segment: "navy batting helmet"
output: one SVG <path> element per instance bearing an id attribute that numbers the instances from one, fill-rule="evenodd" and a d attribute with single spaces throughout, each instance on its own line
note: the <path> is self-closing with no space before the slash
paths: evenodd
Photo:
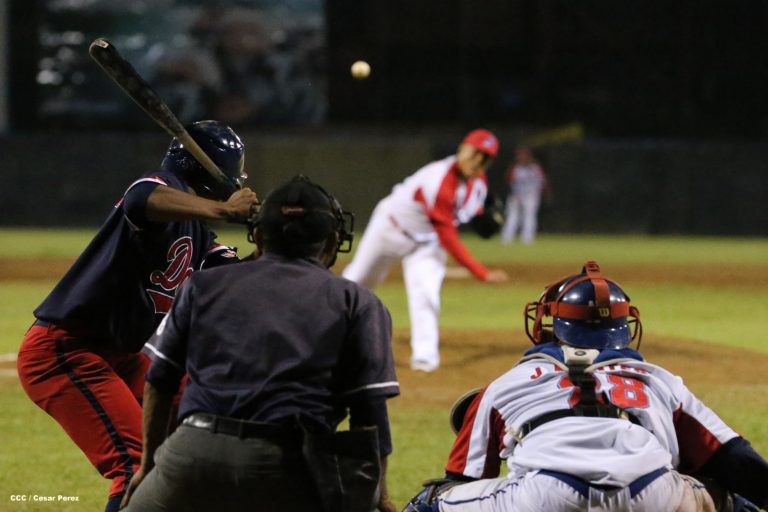
<path id="1" fill-rule="evenodd" d="M 613 281 L 602 276 L 598 263 L 589 260 L 584 266 L 581 273 L 564 278 L 546 288 L 538 301 L 527 303 L 525 310 L 526 333 L 534 344 L 557 341 L 576 347 L 599 349 L 613 348 L 618 349 L 624 348 L 637 338 L 639 346 L 642 335 L 638 309 L 630 304 L 630 300 L 626 293 Z M 545 324 L 545 317 L 552 317 L 552 324 Z"/>
<path id="2" fill-rule="evenodd" d="M 226 200 L 234 192 L 240 189 L 247 175 L 244 171 L 244 158 L 245 148 L 239 136 L 228 126 L 220 122 L 211 120 L 197 121 L 186 127 L 189 134 L 201 148 L 222 171 L 226 177 L 226 181 L 220 181 L 215 178 L 186 150 L 181 142 L 174 138 L 169 147 L 161 166 L 165 170 L 173 172 L 189 183 L 196 192 L 205 197 L 218 200 Z"/>

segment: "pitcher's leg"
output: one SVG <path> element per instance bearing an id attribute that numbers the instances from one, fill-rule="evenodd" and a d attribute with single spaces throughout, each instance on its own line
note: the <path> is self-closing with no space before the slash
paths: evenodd
<path id="1" fill-rule="evenodd" d="M 367 288 L 373 289 L 386 279 L 390 267 L 401 258 L 406 251 L 399 246 L 404 243 L 413 244 L 408 239 L 403 240 L 391 231 L 395 228 L 389 224 L 383 215 L 373 215 L 358 245 L 351 262 L 343 269 L 342 276 Z"/>
<path id="2" fill-rule="evenodd" d="M 412 351 L 411 368 L 424 371 L 433 371 L 440 365 L 439 341 L 440 290 L 445 273 L 446 255 L 437 242 L 421 246 L 415 251 L 403 259 L 403 269 L 408 301 L 409 314 L 411 327 L 411 345 Z"/>

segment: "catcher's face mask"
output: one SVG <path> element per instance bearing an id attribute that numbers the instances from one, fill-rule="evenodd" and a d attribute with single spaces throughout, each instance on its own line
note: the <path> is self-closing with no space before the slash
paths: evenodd
<path id="1" fill-rule="evenodd" d="M 638 348 L 642 337 L 642 326 L 639 319 L 639 309 L 630 305 L 629 298 L 616 283 L 603 277 L 598 264 L 591 260 L 584 265 L 581 274 L 566 277 L 551 285 L 547 286 L 538 301 L 527 303 L 524 312 L 526 334 L 534 344 L 559 341 L 574 347 L 601 349 L 611 348 L 618 349 L 624 348 L 637 338 Z M 552 323 L 545 323 L 545 317 L 552 317 Z"/>

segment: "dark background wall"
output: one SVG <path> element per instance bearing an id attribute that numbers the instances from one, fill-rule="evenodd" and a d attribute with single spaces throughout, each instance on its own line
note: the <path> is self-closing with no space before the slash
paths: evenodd
<path id="1" fill-rule="evenodd" d="M 672 140 L 589 139 L 542 147 L 536 152 L 550 173 L 555 199 L 542 208 L 541 229 L 546 232 L 569 232 L 728 235 L 767 235 L 768 227 L 768 174 L 765 170 L 768 144 L 753 142 L 716 142 Z M 159 164 L 169 139 L 157 132 L 22 134 L 0 140 L 1 169 L 0 176 L 0 225 L 98 225 L 134 178 Z M 431 159 L 449 154 L 463 133 L 458 130 L 426 130 L 391 133 L 337 129 L 314 134 L 246 132 L 248 183 L 261 195 L 299 171 L 324 184 L 338 196 L 344 206 L 355 212 L 362 226 L 376 203 L 394 184 Z M 503 173 L 519 133 L 499 130 L 503 148 L 489 175 L 490 186 L 498 194 L 503 195 Z"/>
<path id="2" fill-rule="evenodd" d="M 643 2 L 592 0 L 327 0 L 329 51 L 331 57 L 330 112 L 334 121 L 369 119 L 384 123 L 437 121 L 492 122 L 552 125 L 577 120 L 599 136 L 688 137 L 752 137 L 768 135 L 768 102 L 763 91 L 768 87 L 768 42 L 764 29 L 768 20 L 768 2 L 739 0 L 725 3 L 707 0 L 648 0 Z M 371 79 L 362 83 L 347 79 L 349 62 L 358 58 L 369 59 L 374 70 Z"/>
<path id="3" fill-rule="evenodd" d="M 282 179 L 301 171 L 328 185 L 363 223 L 376 203 L 394 184 L 431 159 L 449 154 L 466 131 L 481 125 L 495 130 L 502 140 L 502 153 L 489 174 L 492 190 L 504 196 L 502 176 L 516 144 L 560 127 L 577 126 L 576 136 L 546 138 L 533 148 L 550 173 L 555 201 L 542 207 L 541 229 L 552 232 L 626 232 L 764 236 L 768 228 L 768 103 L 765 92 L 768 88 L 768 1 L 736 0 L 727 3 L 704 0 L 621 2 L 606 0 L 347 0 L 306 1 L 220 0 L 210 9 L 223 12 L 234 6 L 313 5 L 322 21 L 323 52 L 312 55 L 313 71 L 323 72 L 322 88 L 312 83 L 327 104 L 322 121 L 284 123 L 223 118 L 241 133 L 248 147 L 249 184 L 263 194 Z M 147 6 L 169 8 L 209 5 L 198 1 L 97 0 L 82 3 L 82 14 L 66 8 L 79 2 L 8 0 L 10 131 L 0 135 L 0 225 L 96 225 L 135 177 L 159 164 L 168 140 L 85 56 L 91 33 L 145 41 L 136 57 L 146 54 L 157 38 L 145 30 L 141 14 Z M 40 107 L 45 88 L 38 82 L 44 59 L 62 55 L 81 65 L 84 72 L 72 92 L 87 90 L 86 98 L 114 95 L 127 108 L 122 115 L 46 117 Z M 353 80 L 348 67 L 357 58 L 369 61 L 373 72 L 367 80 Z M 42 34 L 73 32 L 74 22 L 82 22 L 80 38 L 65 37 L 53 46 Z M 122 27 L 111 35 L 109 19 Z M 47 86 L 66 94 L 66 88 Z"/>

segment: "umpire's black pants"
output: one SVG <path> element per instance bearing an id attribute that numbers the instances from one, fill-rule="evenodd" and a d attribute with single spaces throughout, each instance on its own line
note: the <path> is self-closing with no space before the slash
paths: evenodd
<path id="1" fill-rule="evenodd" d="M 302 455 L 300 441 L 295 443 L 288 439 L 242 438 L 238 436 L 212 432 L 182 424 L 161 446 L 156 453 L 155 467 L 137 488 L 125 510 L 131 512 L 229 511 L 292 512 L 316 512 L 319 508 L 318 498 Z"/>

